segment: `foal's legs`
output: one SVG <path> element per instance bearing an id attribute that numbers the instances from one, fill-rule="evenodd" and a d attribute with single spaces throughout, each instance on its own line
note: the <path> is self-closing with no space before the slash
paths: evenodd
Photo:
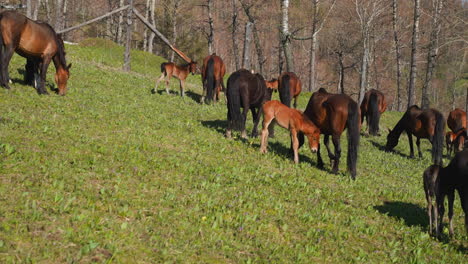
<path id="1" fill-rule="evenodd" d="M 180 94 L 183 98 L 185 95 L 185 90 L 184 92 L 185 88 L 185 80 L 180 80 Z"/>
<path id="2" fill-rule="evenodd" d="M 274 118 L 274 115 L 269 115 L 265 114 L 264 116 L 263 125 L 262 123 L 261 141 L 260 152 L 262 153 L 266 153 L 267 151 L 268 142 L 269 126 Z"/>
<path id="3" fill-rule="evenodd" d="M 449 234 L 452 235 L 454 234 L 453 227 L 453 214 L 454 196 L 454 189 L 453 189 L 447 194 L 448 198 L 448 204 L 449 210 L 448 208 L 449 226 Z"/>
<path id="4" fill-rule="evenodd" d="M 157 92 L 157 90 L 158 84 L 161 83 L 159 82 L 163 80 L 165 76 L 165 72 L 163 72 L 158 80 L 156 81 L 154 91 Z M 166 89 L 167 93 L 169 93 L 167 89 L 167 86 Z"/>
<path id="5" fill-rule="evenodd" d="M 294 161 L 297 165 L 299 163 L 299 159 L 298 152 L 299 143 L 297 135 L 297 131 L 295 129 L 291 129 L 290 133 L 291 135 L 292 144 L 294 153 Z"/>

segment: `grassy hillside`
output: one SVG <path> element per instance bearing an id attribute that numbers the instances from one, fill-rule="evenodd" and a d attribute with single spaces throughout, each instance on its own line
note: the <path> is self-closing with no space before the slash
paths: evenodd
<path id="1" fill-rule="evenodd" d="M 406 135 L 393 153 L 385 153 L 380 149 L 385 143 L 385 136 L 361 139 L 357 179 L 354 183 L 345 172 L 346 150 L 344 145 L 340 175 L 331 175 L 328 158 L 325 172 L 315 168 L 316 158 L 305 147 L 300 150 L 300 164 L 295 165 L 288 155 L 289 138 L 288 131 L 277 128 L 276 139 L 270 139 L 269 153 L 264 155 L 259 152 L 259 138 L 226 140 L 223 135 L 226 125 L 226 107 L 224 103 L 213 106 L 200 105 L 201 84 L 199 76 L 190 76 L 188 98 L 151 92 L 162 59 L 142 52 L 132 53 L 132 73 L 121 72 L 122 48 L 97 41 L 89 41 L 86 46 L 66 46 L 68 59 L 73 64 L 68 94 L 64 97 L 56 95 L 38 96 L 34 90 L 17 82 L 25 60 L 15 55 L 9 69 L 14 83 L 11 90 L 0 89 L 0 263 L 69 263 L 157 263 L 162 262 L 203 263 L 463 263 L 467 259 L 468 238 L 465 234 L 458 195 L 455 207 L 455 237 L 439 241 L 428 236 L 424 194 L 422 186 L 422 172 L 430 163 L 429 142 L 423 141 L 424 159 L 407 159 L 409 151 Z M 384 113 L 382 129 L 394 126 L 401 113 Z M 310 94 L 301 95 L 299 108 L 304 109 Z M 173 91 L 178 91 L 178 83 L 173 79 L 171 86 Z M 49 83 L 53 81 L 53 65 L 47 78 Z M 249 115 L 248 127 L 253 126 Z"/>

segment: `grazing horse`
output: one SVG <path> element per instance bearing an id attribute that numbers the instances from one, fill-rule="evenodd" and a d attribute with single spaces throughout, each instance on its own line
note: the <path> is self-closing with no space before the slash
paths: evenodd
<path id="1" fill-rule="evenodd" d="M 366 92 L 363 100 L 360 106 L 361 114 L 361 125 L 365 118 L 367 123 L 367 128 L 370 135 L 375 136 L 379 135 L 379 123 L 381 114 L 387 109 L 387 104 L 383 93 L 374 89 L 372 89 Z"/>
<path id="2" fill-rule="evenodd" d="M 267 87 L 268 88 L 273 90 L 276 91 L 278 90 L 278 83 L 279 83 L 278 79 L 273 79 L 269 81 L 265 81 L 265 83 Z"/>
<path id="3" fill-rule="evenodd" d="M 420 147 L 420 139 L 423 138 L 429 139 L 432 144 L 432 162 L 437 165 L 442 165 L 442 154 L 445 131 L 445 120 L 442 114 L 438 111 L 434 109 L 421 110 L 418 106 L 414 105 L 408 109 L 400 120 L 396 125 L 393 130 L 389 130 L 389 133 L 387 137 L 386 151 L 392 151 L 397 144 L 400 136 L 404 131 L 407 133 L 410 147 L 410 158 L 414 157 L 414 153 L 412 135 L 416 136 L 417 139 L 416 144 L 418 148 L 419 157 L 422 157 L 422 153 Z"/>
<path id="4" fill-rule="evenodd" d="M 246 139 L 247 135 L 245 129 L 245 124 L 248 110 L 251 109 L 254 125 L 251 136 L 256 137 L 258 134 L 257 128 L 262 110 L 262 106 L 265 102 L 270 100 L 272 91 L 271 89 L 267 89 L 263 77 L 259 74 L 252 74 L 249 70 L 241 69 L 231 74 L 227 83 L 227 100 L 228 112 L 227 114 L 228 124 L 226 132 L 226 137 L 230 138 L 232 129 L 241 131 L 241 136 Z M 241 114 L 240 108 L 244 108 Z"/>
<path id="5" fill-rule="evenodd" d="M 183 98 L 185 95 L 185 81 L 189 73 L 195 74 L 196 68 L 197 63 L 192 61 L 192 62 L 180 66 L 172 62 L 166 62 L 161 64 L 161 70 L 162 74 L 156 82 L 154 90 L 156 93 L 159 82 L 165 78 L 166 86 L 166 91 L 169 95 L 169 82 L 172 76 L 180 80 L 180 94 Z"/>
<path id="6" fill-rule="evenodd" d="M 291 106 L 291 98 L 294 98 L 294 108 L 297 108 L 297 98 L 301 92 L 301 82 L 300 80 L 295 73 L 291 72 L 283 72 L 279 78 L 278 88 L 279 92 L 279 96 L 282 103 L 289 107 Z"/>
<path id="7" fill-rule="evenodd" d="M 202 76 L 203 90 L 203 94 L 201 99 L 201 103 L 205 102 L 208 103 L 211 101 L 219 101 L 219 95 L 221 90 L 225 91 L 223 80 L 226 70 L 225 65 L 220 57 L 215 54 L 213 54 L 204 58 L 203 63 L 201 74 Z"/>
<path id="8" fill-rule="evenodd" d="M 336 94 L 328 93 L 324 88 L 320 88 L 317 92 L 313 93 L 304 112 L 304 113 L 320 130 L 324 137 L 324 141 L 332 167 L 332 172 L 338 174 L 339 163 L 341 152 L 340 137 L 344 130 L 347 129 L 348 144 L 347 165 L 348 170 L 351 174 L 352 179 L 355 180 L 356 176 L 356 171 L 357 157 L 360 135 L 360 116 L 358 104 L 346 94 Z M 318 166 L 323 167 L 323 161 L 320 154 L 320 150 L 317 150 Z M 332 154 L 329 144 L 329 137 L 332 136 L 332 140 L 336 153 Z M 300 146 L 303 144 L 304 139 L 302 133 L 299 138 Z"/>
<path id="9" fill-rule="evenodd" d="M 465 138 L 467 138 L 465 129 L 462 129 L 455 133 L 451 131 L 446 132 L 446 139 L 447 155 L 451 157 L 452 152 L 459 152 L 463 150 L 464 146 Z"/>
<path id="10" fill-rule="evenodd" d="M 456 146 L 455 151 L 456 152 L 463 150 L 464 142 L 466 138 L 466 128 L 467 117 L 466 112 L 458 108 L 457 108 L 452 111 L 449 114 L 447 118 L 447 123 L 448 127 L 452 130 L 453 134 L 455 134 L 453 139 L 452 144 Z"/>
<path id="11" fill-rule="evenodd" d="M 69 70 L 72 64 L 66 65 L 64 45 L 61 36 L 57 34 L 49 24 L 40 22 L 33 21 L 21 14 L 14 11 L 5 11 L 0 14 L 0 85 L 9 90 L 9 79 L 8 67 L 14 51 L 27 59 L 25 79 L 27 83 L 31 83 L 32 79 L 36 79 L 34 75 L 39 75 L 39 80 L 35 80 L 37 83 L 36 88 L 39 94 L 47 94 L 45 87 L 46 75 L 49 64 L 53 61 L 56 71 L 55 78 L 58 88 L 58 93 L 65 96 L 67 89 L 67 82 L 69 78 Z"/>
<path id="12" fill-rule="evenodd" d="M 264 116 L 262 133 L 261 134 L 261 145 L 260 150 L 263 154 L 267 152 L 268 138 L 268 128 L 271 122 L 274 120 L 282 127 L 290 130 L 291 138 L 294 154 L 294 161 L 297 165 L 299 161 L 298 150 L 299 145 L 298 136 L 298 132 L 305 134 L 308 138 L 310 148 L 313 153 L 317 152 L 320 138 L 320 130 L 301 112 L 295 109 L 292 109 L 283 104 L 275 100 L 266 102 L 262 107 Z"/>
<path id="13" fill-rule="evenodd" d="M 464 150 L 457 153 L 446 168 L 436 165 L 431 165 L 424 173 L 424 185 L 427 198 L 427 193 L 429 193 L 431 197 L 435 197 L 435 208 L 430 211 L 428 205 L 428 213 L 430 221 L 430 227 L 432 231 L 432 222 L 430 212 L 434 211 L 434 217 L 439 219 L 435 221 L 435 225 L 437 237 L 442 229 L 442 222 L 445 211 L 444 202 L 446 195 L 448 198 L 449 235 L 453 235 L 453 209 L 455 189 L 458 192 L 463 210 L 465 214 L 465 230 L 468 235 L 468 150 Z M 426 182 L 429 183 L 426 188 Z M 428 203 L 431 201 L 429 198 Z"/>

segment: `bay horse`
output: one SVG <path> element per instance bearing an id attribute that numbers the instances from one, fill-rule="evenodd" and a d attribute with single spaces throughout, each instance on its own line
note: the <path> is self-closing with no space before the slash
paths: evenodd
<path id="1" fill-rule="evenodd" d="M 225 92 L 225 88 L 223 80 L 226 70 L 225 64 L 221 58 L 214 53 L 204 58 L 203 63 L 201 74 L 202 78 L 203 90 L 203 94 L 201 99 L 201 103 L 213 101 L 219 101 L 219 95 L 221 90 Z"/>
<path id="2" fill-rule="evenodd" d="M 269 127 L 270 123 L 274 120 L 282 127 L 290 130 L 290 135 L 294 153 L 294 161 L 296 164 L 299 162 L 298 149 L 299 146 L 298 133 L 301 132 L 307 136 L 309 143 L 309 147 L 313 153 L 317 153 L 320 136 L 320 131 L 303 113 L 298 110 L 290 108 L 276 100 L 265 102 L 262 108 L 264 117 L 263 122 L 263 126 L 261 136 L 261 144 L 260 151 L 265 154 L 267 151 Z"/>
<path id="3" fill-rule="evenodd" d="M 437 237 L 442 229 L 443 218 L 445 211 L 444 202 L 446 195 L 448 199 L 449 234 L 453 236 L 453 209 L 455 190 L 458 192 L 460 199 L 462 208 L 465 214 L 465 230 L 468 235 L 468 150 L 464 150 L 457 153 L 446 168 L 439 165 L 433 165 L 426 169 L 423 175 L 424 181 L 424 187 L 428 204 L 428 213 L 430 224 L 430 233 L 432 233 L 432 217 L 431 213 L 433 213 L 435 220 L 434 219 Z M 432 200 L 435 196 L 435 207 L 432 203 Z"/>
<path id="4" fill-rule="evenodd" d="M 419 157 L 422 157 L 422 153 L 420 147 L 420 138 L 429 139 L 432 145 L 432 162 L 437 165 L 442 165 L 442 152 L 445 133 L 445 120 L 442 114 L 438 111 L 434 109 L 429 109 L 423 110 L 414 104 L 406 111 L 393 130 L 389 129 L 389 133 L 387 137 L 386 151 L 392 151 L 397 146 L 400 136 L 403 132 L 407 132 L 410 149 L 410 157 L 413 158 L 414 154 L 412 135 L 413 135 L 417 138 L 416 143 L 418 149 Z"/>
<path id="5" fill-rule="evenodd" d="M 338 174 L 339 162 L 341 155 L 340 137 L 344 130 L 347 129 L 348 146 L 347 163 L 347 168 L 350 173 L 353 180 L 356 178 L 356 169 L 360 136 L 360 119 L 359 106 L 350 96 L 343 94 L 336 94 L 328 93 L 324 88 L 320 88 L 318 91 L 313 93 L 308 103 L 304 113 L 320 130 L 324 137 L 324 142 L 331 162 L 333 174 Z M 318 166 L 323 168 L 324 164 L 320 154 L 320 148 L 317 152 Z M 332 136 L 332 141 L 336 152 L 333 154 L 329 146 L 329 137 Z M 299 137 L 300 147 L 303 143 L 304 139 L 302 133 Z"/>
<path id="6" fill-rule="evenodd" d="M 466 112 L 459 108 L 457 108 L 450 112 L 447 118 L 447 123 L 448 127 L 452 130 L 454 138 L 452 142 L 452 146 L 454 145 L 456 146 L 455 151 L 456 152 L 463 150 L 464 142 L 466 138 L 466 130 L 467 116 Z"/>
<path id="7" fill-rule="evenodd" d="M 374 89 L 372 89 L 366 92 L 363 100 L 360 106 L 361 114 L 361 125 L 366 118 L 367 125 L 367 129 L 370 135 L 375 136 L 379 135 L 379 123 L 381 114 L 387 109 L 387 104 L 383 93 Z"/>
<path id="8" fill-rule="evenodd" d="M 226 133 L 226 138 L 231 138 L 231 133 L 232 129 L 240 131 L 243 138 L 247 138 L 247 134 L 245 128 L 247 113 L 250 109 L 252 114 L 254 125 L 252 132 L 252 136 L 255 137 L 259 135 L 257 129 L 262 110 L 262 105 L 267 101 L 271 100 L 272 90 L 267 88 L 263 77 L 259 74 L 252 74 L 249 70 L 241 69 L 233 73 L 232 73 L 227 82 L 227 103 L 228 111 L 227 115 L 228 123 Z M 240 108 L 244 108 L 241 114 Z"/>
<path id="9" fill-rule="evenodd" d="M 175 78 L 179 79 L 180 85 L 180 94 L 183 98 L 185 95 L 185 81 L 189 73 L 195 74 L 196 70 L 196 62 L 191 61 L 190 63 L 182 65 L 177 65 L 172 62 L 165 62 L 161 64 L 161 70 L 162 74 L 156 82 L 154 90 L 156 93 L 159 82 L 165 78 L 166 86 L 166 93 L 169 94 L 169 84 L 171 77 L 175 77 Z"/>
<path id="10" fill-rule="evenodd" d="M 278 80 L 279 81 L 278 86 L 280 101 L 287 106 L 290 107 L 292 98 L 294 99 L 294 108 L 297 108 L 297 98 L 301 92 L 301 82 L 300 80 L 295 73 L 291 72 L 285 72 L 280 75 L 280 76 Z"/>
<path id="11" fill-rule="evenodd" d="M 452 152 L 458 152 L 463 150 L 464 146 L 465 138 L 467 138 L 465 129 L 462 129 L 455 133 L 451 131 L 446 132 L 446 139 L 447 155 L 451 157 Z"/>
<path id="12" fill-rule="evenodd" d="M 265 79 L 265 83 L 267 87 L 267 88 L 272 89 L 274 91 L 278 91 L 278 83 L 279 83 L 278 79 L 273 79 L 269 81 L 266 81 Z"/>
<path id="13" fill-rule="evenodd" d="M 55 80 L 60 95 L 65 95 L 67 90 L 67 81 L 69 80 L 71 64 L 66 64 L 64 44 L 62 39 L 49 24 L 41 22 L 34 21 L 15 11 L 5 11 L 0 14 L 0 85 L 9 90 L 9 79 L 8 67 L 14 52 L 27 59 L 25 79 L 26 83 L 31 83 L 32 79 L 36 79 L 34 75 L 38 75 L 36 89 L 39 94 L 48 94 L 45 87 L 47 69 L 52 60 L 56 69 Z"/>

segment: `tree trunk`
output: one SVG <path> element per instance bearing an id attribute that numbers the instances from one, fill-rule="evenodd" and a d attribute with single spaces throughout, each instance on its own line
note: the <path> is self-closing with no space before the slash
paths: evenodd
<path id="1" fill-rule="evenodd" d="M 31 0 L 27 0 L 26 3 L 26 15 L 29 19 L 30 18 L 32 17 L 33 9 L 32 2 Z"/>
<path id="2" fill-rule="evenodd" d="M 284 52 L 284 54 L 286 61 L 286 70 L 290 72 L 294 72 L 294 68 L 293 61 L 291 46 L 291 35 L 289 31 L 288 14 L 289 0 L 281 0 L 282 17 L 281 36 L 281 41 Z"/>
<path id="3" fill-rule="evenodd" d="M 143 38 L 143 49 L 144 51 L 148 51 L 148 28 L 146 27 L 144 27 Z M 150 6 L 150 0 L 146 0 L 145 9 L 145 17 L 148 21 L 149 19 L 149 14 L 151 9 Z"/>
<path id="4" fill-rule="evenodd" d="M 122 44 L 122 28 L 123 23 L 124 11 L 122 11 L 119 15 L 118 25 L 116 39 L 115 41 L 119 44 Z M 124 6 L 124 0 L 120 0 L 119 8 Z"/>
<path id="5" fill-rule="evenodd" d="M 278 38 L 279 41 L 278 46 L 278 76 L 280 76 L 282 74 L 283 70 L 284 59 L 283 52 L 281 36 L 281 32 L 279 29 L 278 34 L 279 35 Z"/>
<path id="6" fill-rule="evenodd" d="M 249 22 L 253 23 L 253 29 L 252 27 L 254 39 L 258 60 L 258 64 L 259 68 L 258 72 L 262 75 L 264 74 L 263 70 L 265 61 L 259 35 L 258 36 L 258 31 L 255 23 L 255 19 L 251 13 L 249 9 L 253 6 L 251 5 L 249 6 L 244 3 L 246 2 L 241 1 L 241 4 L 243 8 L 246 15 L 247 15 Z"/>
<path id="7" fill-rule="evenodd" d="M 238 43 L 236 34 L 238 29 L 238 23 L 237 21 L 238 13 L 236 5 L 236 0 L 232 0 L 233 11 L 232 22 L 232 30 L 231 34 L 232 40 L 233 50 L 232 50 L 235 63 L 235 65 L 236 71 L 240 69 L 239 53 L 238 48 Z"/>
<path id="8" fill-rule="evenodd" d="M 360 105 L 362 101 L 363 101 L 367 86 L 368 61 L 369 59 L 369 42 L 370 36 L 368 30 L 370 29 L 365 29 L 363 33 L 363 54 L 361 62 L 360 86 L 359 94 L 359 98 L 358 102 Z"/>
<path id="9" fill-rule="evenodd" d="M 38 14 L 41 4 L 41 0 L 38 0 L 36 3 L 36 4 L 33 10 L 32 18 L 33 20 L 37 20 L 38 16 Z"/>
<path id="10" fill-rule="evenodd" d="M 338 56 L 339 66 L 339 75 L 338 88 L 337 86 L 338 93 L 343 94 L 345 93 L 344 88 L 344 83 L 345 67 L 343 61 L 344 60 L 343 56 L 343 52 L 339 51 L 337 52 L 336 52 Z"/>
<path id="11" fill-rule="evenodd" d="M 51 21 L 51 10 L 49 4 L 49 0 L 45 0 L 46 13 L 47 21 Z"/>
<path id="12" fill-rule="evenodd" d="M 402 101 L 401 80 L 401 56 L 399 40 L 398 36 L 397 23 L 397 1 L 399 0 L 393 0 L 392 9 L 392 13 L 393 31 L 395 47 L 396 62 L 397 86 L 397 111 L 402 111 Z"/>
<path id="13" fill-rule="evenodd" d="M 242 68 L 248 69 L 249 70 L 251 69 L 250 60 L 250 44 L 252 36 L 252 28 L 253 24 L 251 22 L 247 22 L 245 28 L 245 38 L 244 43 L 243 60 L 243 64 Z"/>
<path id="14" fill-rule="evenodd" d="M 55 13 L 55 30 L 58 31 L 64 28 L 62 28 L 63 9 L 62 11 L 63 5 L 63 0 L 56 0 Z"/>
<path id="15" fill-rule="evenodd" d="M 420 5 L 420 0 L 414 0 L 414 20 L 412 36 L 411 57 L 411 63 L 408 91 L 408 103 L 407 108 L 415 104 L 415 83 L 417 67 L 416 57 L 417 53 L 417 46 L 419 30 Z"/>
<path id="16" fill-rule="evenodd" d="M 433 74 L 436 63 L 436 59 L 438 55 L 438 45 L 439 33 L 441 29 L 440 14 L 443 7 L 443 0 L 435 0 L 434 9 L 431 25 L 431 31 L 428 50 L 427 57 L 427 65 L 425 79 L 422 89 L 422 95 L 421 108 L 425 109 L 429 108 L 430 104 L 429 97 L 429 92 L 431 88 Z"/>
<path id="17" fill-rule="evenodd" d="M 316 54 L 317 32 L 317 18 L 318 0 L 313 0 L 313 14 L 311 38 L 310 54 L 309 67 L 309 82 L 308 91 L 310 92 L 315 91 L 315 66 Z"/>
<path id="18" fill-rule="evenodd" d="M 176 46 L 177 36 L 177 19 L 178 9 L 180 4 L 180 0 L 175 0 L 174 3 L 172 17 L 173 22 L 172 24 L 173 28 L 172 29 L 173 37 L 172 44 Z M 174 61 L 175 53 L 173 50 L 171 56 L 171 61 Z"/>
<path id="19" fill-rule="evenodd" d="M 128 4 L 130 5 L 127 12 L 127 20 L 126 39 L 125 46 L 124 63 L 123 68 L 126 72 L 131 70 L 131 48 L 132 32 L 133 26 L 132 28 L 133 10 L 133 0 L 128 0 Z"/>
<path id="20" fill-rule="evenodd" d="M 155 18 L 155 8 L 156 0 L 151 0 L 150 15 L 150 20 L 149 20 L 154 27 L 156 23 Z M 156 36 L 154 32 L 151 31 L 148 41 L 148 47 L 147 51 L 151 53 L 153 53 L 153 44 L 155 36 Z"/>
<path id="21" fill-rule="evenodd" d="M 208 45 L 208 51 L 210 55 L 213 54 L 215 50 L 214 45 L 214 25 L 212 13 L 213 9 L 213 0 L 207 0 L 208 4 L 208 15 L 209 21 L 208 19 L 209 26 Z"/>

